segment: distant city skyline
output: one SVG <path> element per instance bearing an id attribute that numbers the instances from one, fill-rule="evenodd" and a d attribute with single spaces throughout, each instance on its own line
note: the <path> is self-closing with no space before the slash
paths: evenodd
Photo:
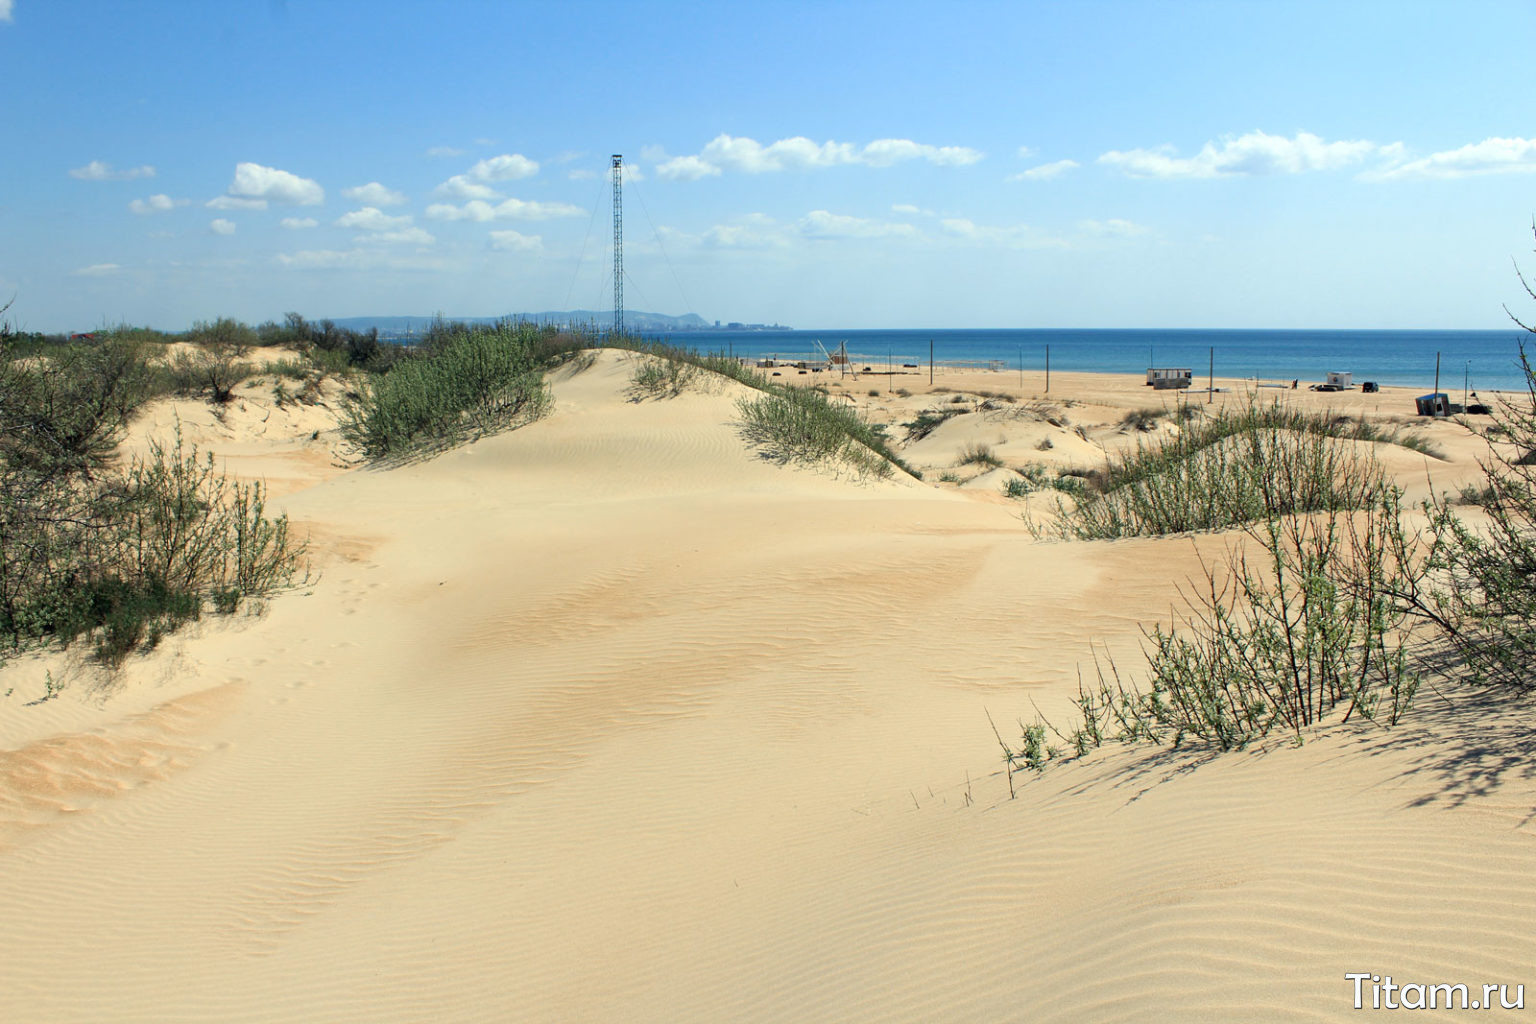
<path id="1" fill-rule="evenodd" d="M 1501 328 L 1505 306 L 1530 321 L 1513 262 L 1536 274 L 1536 133 L 1526 108 L 1526 45 L 1536 34 L 1536 8 L 1526 3 L 1049 3 L 720 5 L 240 2 L 209 4 L 0 1 L 0 54 L 11 86 L 0 187 L 0 305 L 15 296 L 6 319 L 27 330 L 80 330 L 124 321 L 175 330 L 222 315 L 259 323 L 293 309 L 311 318 L 607 308 L 611 303 L 609 154 L 625 155 L 625 304 L 675 316 L 820 329 L 1066 327 Z"/>

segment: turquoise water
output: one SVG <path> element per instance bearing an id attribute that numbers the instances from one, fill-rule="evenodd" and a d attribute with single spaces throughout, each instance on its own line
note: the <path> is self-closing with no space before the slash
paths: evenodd
<path id="1" fill-rule="evenodd" d="M 1355 380 L 1429 389 L 1435 381 L 1436 353 L 1441 355 L 1441 390 L 1460 392 L 1467 377 L 1473 391 L 1524 390 L 1525 378 L 1518 363 L 1520 341 L 1530 339 L 1532 356 L 1536 358 L 1536 337 L 1514 327 L 1505 330 L 1457 331 L 1326 330 L 1032 329 L 1013 330 L 695 331 L 668 336 L 669 341 L 704 351 L 726 351 L 745 356 L 806 357 L 817 353 L 817 341 L 832 351 L 845 342 L 849 353 L 860 362 L 884 364 L 888 354 L 897 363 L 928 364 L 930 339 L 937 362 L 1002 363 L 1007 370 L 1043 371 L 1049 345 L 1051 370 L 1142 374 L 1149 365 L 1189 367 L 1199 379 L 1207 374 L 1213 349 L 1217 377 L 1320 383 L 1329 371 L 1351 371 Z"/>

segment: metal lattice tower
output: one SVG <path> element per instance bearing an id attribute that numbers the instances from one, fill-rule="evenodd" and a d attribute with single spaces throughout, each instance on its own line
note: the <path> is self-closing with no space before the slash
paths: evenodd
<path id="1" fill-rule="evenodd" d="M 622 191 L 622 154 L 613 154 L 612 159 L 613 224 L 613 270 L 614 276 L 613 297 L 614 303 L 613 328 L 616 334 L 622 335 L 624 330 L 623 278 Z"/>

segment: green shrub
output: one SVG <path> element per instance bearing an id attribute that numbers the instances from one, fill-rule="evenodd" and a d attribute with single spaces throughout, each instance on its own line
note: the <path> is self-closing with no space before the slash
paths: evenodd
<path id="1" fill-rule="evenodd" d="M 232 398 L 235 385 L 259 372 L 255 365 L 236 360 L 234 347 L 222 347 L 177 351 L 167 363 L 154 370 L 155 389 L 157 393 L 194 397 L 204 397 L 216 405 L 227 404 Z"/>
<path id="2" fill-rule="evenodd" d="M 640 401 L 646 398 L 665 398 L 676 397 L 695 383 L 701 371 L 694 363 L 680 359 L 659 357 L 655 358 L 642 358 L 637 362 L 631 378 L 629 392 L 632 400 Z"/>
<path id="3" fill-rule="evenodd" d="M 422 355 L 397 363 L 389 373 L 378 377 L 344 408 L 342 435 L 356 451 L 371 459 L 404 456 L 479 435 L 496 432 L 543 415 L 550 400 L 533 347 L 540 330 L 527 325 L 500 326 L 459 333 L 442 332 Z"/>
<path id="4" fill-rule="evenodd" d="M 1403 525 L 1400 490 L 1383 484 L 1371 493 L 1364 510 L 1271 517 L 1247 529 L 1252 548 L 1230 550 L 1225 570 L 1210 567 L 1173 627 L 1148 630 L 1145 653 L 1149 678 L 1145 688 L 1125 685 L 1113 660 L 1096 661 L 1097 683 L 1079 687 L 1075 718 L 1064 731 L 1041 719 L 1033 729 L 1048 728 L 1080 755 L 1110 739 L 1180 746 L 1193 741 L 1221 751 L 1239 749 L 1280 729 L 1300 737 L 1306 729 L 1331 721 L 1348 722 L 1356 716 L 1390 727 L 1411 711 L 1421 680 L 1420 645 L 1427 640 L 1425 623 L 1401 597 L 1419 588 L 1431 569 L 1423 546 Z M 1003 748 L 1011 769 L 1030 748 L 1030 729 L 1019 751 Z"/>
<path id="5" fill-rule="evenodd" d="M 233 611 L 242 598 L 270 594 L 304 574 L 304 546 L 291 538 L 286 517 L 268 517 L 263 486 L 236 484 L 215 470 L 212 458 L 183 443 L 179 430 L 173 445 L 152 444 L 150 453 L 121 471 L 88 478 L 81 474 L 44 481 L 23 467 L 0 465 L 0 628 L 14 648 L 51 640 L 67 643 L 86 634 L 96 637 L 98 657 L 114 665 L 133 649 L 151 647 L 179 623 L 199 616 L 206 603 L 221 611 Z"/>
<path id="6" fill-rule="evenodd" d="M 892 464 L 915 476 L 919 476 L 891 448 L 881 427 L 866 421 L 850 406 L 833 402 L 824 385 L 806 388 L 771 383 L 763 376 L 736 359 L 717 354 L 711 355 L 664 344 L 620 339 L 608 345 L 651 354 L 667 363 L 684 364 L 727 377 L 764 394 L 760 397 L 744 397 L 737 402 L 743 436 L 769 458 L 782 462 L 815 463 L 825 461 L 843 463 L 861 472 L 881 477 L 889 476 Z"/>
<path id="7" fill-rule="evenodd" d="M 988 468 L 997 468 L 1003 465 L 1002 461 L 987 444 L 974 443 L 964 447 L 959 454 L 957 460 L 957 466 L 976 465 Z"/>
<path id="8" fill-rule="evenodd" d="M 758 396 L 740 398 L 737 404 L 743 436 L 766 456 L 782 463 L 841 463 L 861 473 L 883 478 L 891 474 L 891 462 L 868 443 L 875 436 L 873 429 L 850 407 L 834 404 L 824 395 L 814 390 L 791 387 L 773 390 Z"/>
<path id="9" fill-rule="evenodd" d="M 111 461 L 129 416 L 150 392 L 150 379 L 138 343 L 110 338 L 100 343 L 73 343 L 54 347 L 47 355 L 26 362 L 0 357 L 0 458 L 6 465 L 47 479 L 78 474 L 91 475 Z"/>
<path id="10" fill-rule="evenodd" d="M 211 322 L 195 322 L 184 338 L 188 342 L 226 357 L 231 361 L 244 357 L 259 340 L 257 332 L 241 322 L 228 318 L 220 318 Z"/>
<path id="11" fill-rule="evenodd" d="M 1218 530 L 1292 513 L 1363 508 L 1379 488 L 1381 469 L 1371 453 L 1344 442 L 1361 436 L 1356 428 L 1271 406 L 1254 405 L 1188 423 L 1178 433 L 1153 446 L 1138 442 L 1134 450 L 1113 459 L 1103 472 L 1091 480 L 1092 493 L 1070 510 L 1058 510 L 1058 529 L 1066 535 L 1087 539 L 1156 535 L 1199 530 Z"/>
<path id="12" fill-rule="evenodd" d="M 304 359 L 286 359 L 265 363 L 261 368 L 260 372 L 297 381 L 305 380 L 313 371 L 313 365 Z"/>
<path id="13" fill-rule="evenodd" d="M 1483 462 L 1484 484 L 1462 492 L 1459 499 L 1482 510 L 1482 522 L 1468 522 L 1454 512 L 1455 497 L 1426 504 L 1433 539 L 1432 561 L 1436 574 L 1435 585 L 1416 597 L 1416 606 L 1440 625 L 1474 678 L 1527 691 L 1536 686 L 1536 374 L 1522 345 L 1519 358 L 1527 380 L 1527 394 L 1495 408 L 1493 425 L 1483 431 L 1489 450 Z"/>
<path id="14" fill-rule="evenodd" d="M 948 419 L 964 413 L 964 410 L 950 406 L 933 409 L 923 410 L 915 420 L 902 424 L 907 431 L 906 440 L 909 444 L 922 439 L 932 433 L 937 427 Z"/>
<path id="15" fill-rule="evenodd" d="M 1120 422 L 1121 430 L 1133 430 L 1139 432 L 1149 432 L 1155 429 L 1159 420 L 1169 415 L 1167 409 L 1145 408 L 1127 412 Z"/>
<path id="16" fill-rule="evenodd" d="M 1029 465 L 1015 470 L 1019 475 L 1011 477 L 1004 484 L 1003 492 L 1007 497 L 1018 499 L 1042 489 L 1052 489 L 1080 498 L 1085 492 L 1085 487 L 1081 478 L 1068 474 L 1058 474 L 1038 465 Z"/>

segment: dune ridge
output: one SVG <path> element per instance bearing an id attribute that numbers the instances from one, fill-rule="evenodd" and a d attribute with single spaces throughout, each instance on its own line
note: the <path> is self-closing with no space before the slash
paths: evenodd
<path id="1" fill-rule="evenodd" d="M 1166 618 L 1182 584 L 1222 539 L 1065 543 L 1032 537 L 1013 503 L 900 477 L 883 481 L 768 463 L 745 448 L 732 425 L 737 384 L 637 403 L 626 392 L 634 356 L 603 352 L 588 369 L 558 373 L 549 418 L 406 467 L 292 475 L 281 505 L 313 538 L 322 576 L 310 590 L 276 597 L 261 617 L 191 630 L 129 669 L 110 694 L 79 684 L 34 709 L 6 701 L 0 757 L 0 989 L 7 1019 L 23 1021 L 794 1020 L 1335 1020 L 1352 1015 L 1346 971 L 1367 970 L 1422 982 L 1527 983 L 1536 957 L 1536 788 L 1528 710 L 1425 699 L 1420 715 L 1393 734 L 1350 726 L 1227 756 L 1116 748 L 1025 778 L 1011 801 L 988 723 L 1063 707 L 1094 644 L 1133 666 L 1143 624 Z M 1131 383 L 1084 379 L 1093 403 L 1069 411 L 1099 432 L 1147 397 Z M 249 469 L 316 457 L 325 437 L 285 449 L 249 444 Z M 1470 473 L 1475 447 L 1436 424 L 1453 451 L 1436 481 Z M 7 665 L 3 685 L 32 686 L 50 660 Z M 1410 452 L 1400 472 L 1422 475 L 1429 463 Z M 1021 419 L 974 429 L 1039 431 Z"/>

